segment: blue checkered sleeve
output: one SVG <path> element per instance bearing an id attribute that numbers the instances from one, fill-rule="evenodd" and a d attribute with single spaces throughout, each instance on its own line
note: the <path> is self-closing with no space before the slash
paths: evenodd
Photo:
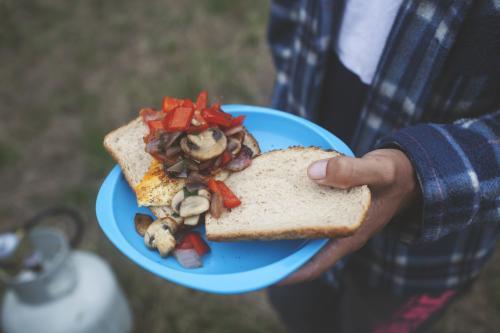
<path id="1" fill-rule="evenodd" d="M 474 119 L 463 119 L 450 124 L 421 124 L 399 130 L 381 140 L 377 147 L 397 147 L 407 154 L 415 169 L 422 193 L 423 207 L 422 219 L 412 224 L 401 220 L 391 224 L 391 228 L 396 229 L 402 240 L 410 243 L 431 242 L 476 223 L 498 223 L 500 219 L 500 111 Z"/>

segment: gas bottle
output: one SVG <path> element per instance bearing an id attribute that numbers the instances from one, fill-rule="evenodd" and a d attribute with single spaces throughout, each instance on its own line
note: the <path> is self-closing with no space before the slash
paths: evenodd
<path id="1" fill-rule="evenodd" d="M 6 291 L 2 301 L 1 318 L 2 331 L 6 333 L 124 333 L 132 330 L 132 315 L 127 301 L 109 265 L 95 254 L 72 249 L 64 233 L 52 227 L 42 227 L 38 226 L 26 232 L 32 253 L 23 250 L 26 255 L 22 261 L 25 268 L 17 271 L 0 274 L 0 279 L 6 286 Z M 4 243 L 4 252 L 13 252 L 14 243 L 10 234 L 11 239 Z"/>

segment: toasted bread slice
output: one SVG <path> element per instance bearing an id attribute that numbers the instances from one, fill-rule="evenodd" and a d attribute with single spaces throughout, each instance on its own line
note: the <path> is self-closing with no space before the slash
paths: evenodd
<path id="1" fill-rule="evenodd" d="M 115 130 L 106 135 L 103 144 L 106 149 L 119 164 L 126 179 L 135 192 L 140 206 L 166 206 L 170 205 L 171 199 L 178 191 L 182 189 L 185 183 L 184 179 L 173 179 L 166 176 L 163 171 L 162 165 L 152 158 L 150 154 L 146 153 L 143 138 L 149 131 L 140 116 L 126 125 Z M 250 133 L 246 132 L 244 144 L 246 144 L 256 155 L 260 154 L 260 149 L 256 141 Z M 163 217 L 170 211 L 168 207 L 162 207 L 152 212 L 159 217 Z M 218 180 L 227 178 L 228 173 L 224 171 L 217 175 Z M 161 216 L 157 215 L 157 211 Z"/>
<path id="2" fill-rule="evenodd" d="M 293 147 L 285 150 L 277 150 L 262 154 L 254 159 L 250 167 L 238 173 L 231 174 L 225 182 L 228 186 L 241 200 L 242 204 L 216 219 L 207 214 L 206 221 L 207 238 L 214 241 L 237 240 L 264 239 L 317 238 L 350 235 L 358 229 L 364 219 L 370 204 L 370 191 L 366 185 L 344 190 L 318 185 L 307 177 L 307 168 L 313 161 L 339 156 L 337 152 L 324 150 L 314 147 Z"/>

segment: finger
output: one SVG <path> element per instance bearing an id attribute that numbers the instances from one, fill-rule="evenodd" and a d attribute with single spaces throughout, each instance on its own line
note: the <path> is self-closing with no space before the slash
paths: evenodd
<path id="1" fill-rule="evenodd" d="M 341 244 L 338 240 L 332 240 L 317 254 L 308 262 L 297 271 L 280 282 L 279 285 L 286 285 L 315 279 L 332 267 L 338 260 L 346 254 Z"/>
<path id="2" fill-rule="evenodd" d="M 361 185 L 386 185 L 392 183 L 394 179 L 394 166 L 391 160 L 386 158 L 377 156 L 358 158 L 340 156 L 334 158 L 316 161 L 308 167 L 308 174 L 310 178 L 319 184 L 332 186 L 343 189 Z"/>

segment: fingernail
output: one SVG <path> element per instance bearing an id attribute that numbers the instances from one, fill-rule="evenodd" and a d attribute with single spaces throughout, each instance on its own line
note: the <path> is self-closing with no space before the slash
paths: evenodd
<path id="1" fill-rule="evenodd" d="M 326 177 L 326 172 L 328 161 L 329 160 L 323 160 L 313 163 L 308 169 L 308 174 L 311 179 L 317 180 L 322 179 Z"/>

